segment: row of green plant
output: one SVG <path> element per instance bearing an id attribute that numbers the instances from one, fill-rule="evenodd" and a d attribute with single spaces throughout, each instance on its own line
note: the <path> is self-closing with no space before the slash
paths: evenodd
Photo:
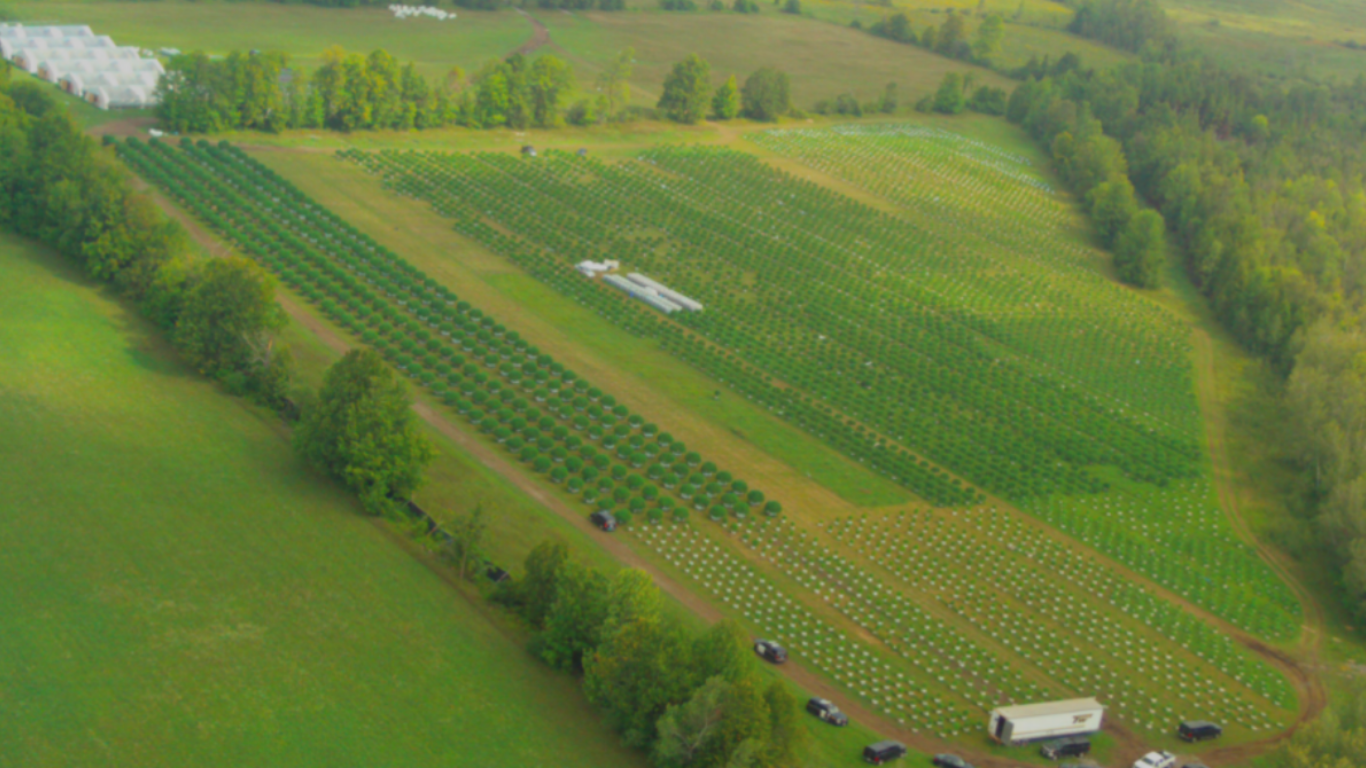
<path id="1" fill-rule="evenodd" d="M 595 508 L 613 511 L 625 525 L 637 514 L 656 521 L 668 516 L 685 519 L 690 508 L 721 518 L 781 513 L 780 503 L 713 464 L 534 347 L 392 253 L 318 207 L 289 184 L 232 146 L 185 143 L 178 151 L 165 143 L 131 140 L 118 145 L 123 159 L 319 307 L 324 314 L 350 331 L 532 469 Z"/>
<path id="2" fill-rule="evenodd" d="M 1085 389 L 1113 399 L 1131 416 L 1145 421 L 1145 428 L 1176 432 L 1192 443 L 1199 439 L 1201 423 L 1191 381 L 1189 329 L 1170 313 L 1130 296 L 1100 269 L 1100 256 L 1079 234 L 1071 210 L 1026 158 L 953 132 L 917 125 L 878 124 L 770 131 L 753 134 L 752 141 L 895 204 L 912 226 L 934 237 L 934 246 L 920 257 L 928 271 L 917 279 L 940 293 L 950 293 L 976 331 L 1040 361 L 1065 377 L 1082 381 Z"/>
<path id="3" fill-rule="evenodd" d="M 1051 671 L 1049 675 L 1078 694 L 1126 683 L 1135 687 L 1127 694 L 1144 704 L 1155 696 L 1183 709 L 1187 716 L 1236 722 L 1252 728 L 1266 728 L 1265 702 L 1286 711 L 1294 710 L 1295 696 L 1286 678 L 1273 667 L 1235 644 L 1228 636 L 1133 581 L 1008 514 L 988 509 L 937 515 L 925 509 L 877 518 L 840 518 L 825 527 L 835 540 L 859 553 L 887 552 L 893 556 L 889 567 L 907 586 L 934 595 L 943 605 L 994 636 L 1015 643 L 1031 631 L 1059 637 L 1081 627 L 1089 649 L 1078 656 L 1086 661 L 1069 675 Z M 1060 661 L 1051 648 L 1025 645 L 1020 653 L 1044 668 Z M 841 575 L 852 567 L 838 558 L 816 557 L 816 563 Z M 1143 693 L 1145 679 L 1155 674 L 1168 683 Z M 1266 702 L 1251 701 L 1240 687 L 1244 686 Z M 1147 670 L 1125 669 L 1134 661 L 1151 668 Z M 1137 632 L 1122 617 L 1148 628 Z M 1185 653 L 1164 647 L 1169 644 L 1182 647 Z M 1250 585 L 1239 594 L 1255 595 Z"/>
<path id="4" fill-rule="evenodd" d="M 1183 322 L 1129 295 L 1100 272 L 1096 253 L 1079 245 L 1065 208 L 1047 184 L 1031 176 L 1028 160 L 990 145 L 936 129 L 917 126 L 869 125 L 764 132 L 753 137 L 757 143 L 896 204 L 918 227 L 949 229 L 957 236 L 942 243 L 949 262 L 959 270 L 970 258 L 991 255 L 962 301 L 976 312 L 1007 316 L 977 329 L 1120 404 L 1128 414 L 1150 420 L 1151 427 L 1197 441 L 1203 428 L 1191 380 L 1189 331 Z M 1254 549 L 1238 540 L 1204 478 L 1192 478 L 1158 489 L 1122 484 L 1101 495 L 1029 500 L 1025 506 L 1034 514 L 1241 627 L 1267 638 L 1290 639 L 1299 629 L 1301 609 L 1286 585 L 1263 564 Z M 1039 308 L 1067 307 L 1067 312 L 1037 312 Z"/>
<path id="5" fill-rule="evenodd" d="M 950 672 L 940 655 L 968 650 L 962 640 L 950 634 L 924 639 L 929 650 L 912 647 L 879 648 L 864 641 L 793 597 L 791 588 L 779 586 L 760 568 L 695 526 L 670 523 L 658 526 L 639 526 L 629 531 L 678 570 L 695 585 L 779 643 L 805 665 L 822 672 L 871 707 L 910 731 L 948 738 L 981 730 L 985 705 L 960 686 L 957 672 Z M 967 663 L 986 671 L 1003 667 L 993 660 L 973 659 Z M 751 523 L 734 523 L 729 527 L 732 534 L 744 532 Z M 818 584 L 803 581 L 801 586 L 822 589 Z"/>
<path id="6" fill-rule="evenodd" d="M 686 505 L 707 509 L 714 520 L 744 520 L 753 509 L 776 515 L 782 508 L 625 409 L 457 298 L 315 205 L 278 177 L 230 146 L 185 141 L 183 148 L 132 139 L 118 147 L 127 162 L 219 232 L 264 263 L 329 316 L 381 352 L 354 351 L 330 372 L 318 404 L 306 404 L 297 440 L 305 455 L 345 481 L 348 471 L 329 457 L 336 440 L 314 438 L 348 433 L 342 421 L 355 411 L 337 407 L 358 380 L 371 382 L 375 391 L 393 393 L 394 378 L 370 375 L 388 370 L 380 355 L 454 405 L 465 417 L 548 478 L 617 513 L 622 526 L 653 529 L 664 520 L 686 529 Z M 668 756 L 680 738 L 666 706 L 687 707 L 699 695 L 697 666 L 678 662 L 691 657 L 677 646 L 678 634 L 666 623 L 657 634 L 631 636 L 630 642 L 669 652 L 657 662 L 675 665 L 669 685 L 646 691 L 634 651 L 613 646 L 598 611 L 612 611 L 599 574 L 572 566 L 562 573 L 563 600 L 545 596 L 546 562 L 563 559 L 542 547 L 527 562 L 528 578 L 498 596 L 523 611 L 539 635 L 533 649 L 553 665 L 584 670 L 586 691 L 631 742 L 651 749 L 662 766 L 697 764 Z M 952 736 L 977 720 L 963 711 L 933 708 L 899 713 L 919 727 Z M 478 551 L 477 541 L 452 532 L 452 549 L 463 564 Z M 420 346 L 404 342 L 425 331 L 427 342 L 451 353 L 424 362 Z M 351 454 L 349 466 L 364 476 L 367 456 Z M 646 515 L 634 519 L 630 504 L 637 500 L 651 503 Z M 662 491 L 646 479 L 658 466 Z M 646 476 L 626 469 L 629 463 L 645 466 Z M 753 580 L 733 587 L 744 591 L 758 586 Z M 643 674 L 664 680 L 655 666 Z M 707 637 L 736 636 L 733 628 Z M 795 611 L 791 598 L 774 596 Z M 785 736 L 769 748 L 783 750 Z M 365 400 L 392 400 L 380 393 Z"/>
<path id="7" fill-rule="evenodd" d="M 377 154 L 345 153 L 386 177 L 396 189 L 432 201 L 464 231 L 540 274 L 563 270 L 582 259 L 616 258 L 702 300 L 709 309 L 643 325 L 695 360 L 722 357 L 733 359 L 732 371 L 702 365 L 734 384 L 736 368 L 758 382 L 739 385 L 756 398 L 862 459 L 879 456 L 878 465 L 944 501 L 907 463 L 902 444 L 990 489 L 1016 499 L 1062 490 L 1099 490 L 1103 485 L 1082 470 L 1090 464 L 1113 464 L 1137 478 L 1160 482 L 1193 474 L 1195 442 L 1140 426 L 1111 405 L 995 353 L 971 322 L 963 323 L 953 305 L 925 290 L 921 270 L 933 242 L 903 221 L 769 169 L 747 154 L 714 150 L 662 149 L 648 151 L 635 162 L 612 164 L 561 154 L 530 163 L 495 155 Z M 844 426 L 826 434 L 824 420 L 809 419 L 802 406 L 831 407 Z M 580 280 L 579 297 L 593 294 Z"/>
<path id="8" fill-rule="evenodd" d="M 1266 358 L 1278 373 L 1290 375 L 1285 400 L 1288 427 L 1283 456 L 1307 482 L 1292 492 L 1301 497 L 1288 506 L 1306 513 L 1284 521 L 1285 540 L 1308 558 L 1331 561 L 1340 569 L 1346 602 L 1366 616 L 1366 515 L 1358 497 L 1366 466 L 1361 450 L 1365 408 L 1355 396 L 1362 377 L 1354 361 L 1363 351 L 1363 302 L 1366 292 L 1366 80 L 1327 82 L 1227 68 L 1176 37 L 1159 3 L 1148 0 L 1090 0 L 1076 13 L 1073 31 L 1141 53 L 1137 60 L 1107 69 L 1080 68 L 1030 81 L 1017 89 L 1010 114 L 1048 148 L 1099 128 L 1123 148 L 1128 178 L 1138 193 L 1158 207 L 1179 246 L 1187 273 L 1212 306 L 1215 316 L 1250 350 Z"/>

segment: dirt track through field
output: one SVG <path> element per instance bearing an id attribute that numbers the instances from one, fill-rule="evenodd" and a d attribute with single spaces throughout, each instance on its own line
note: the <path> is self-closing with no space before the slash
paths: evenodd
<path id="1" fill-rule="evenodd" d="M 1324 631 L 1324 619 L 1321 607 L 1287 567 L 1281 553 L 1260 541 L 1247 522 L 1241 503 L 1242 494 L 1237 475 L 1227 451 L 1227 415 L 1218 400 L 1217 370 L 1214 343 L 1207 332 L 1198 329 L 1195 333 L 1197 389 L 1201 412 L 1205 419 L 1208 448 L 1213 466 L 1214 482 L 1220 502 L 1239 537 L 1256 549 L 1268 566 L 1280 576 L 1298 597 L 1305 613 L 1301 636 L 1295 656 L 1246 638 L 1244 644 L 1286 671 L 1300 698 L 1302 711 L 1291 728 L 1265 740 L 1211 751 L 1201 756 L 1205 761 L 1215 766 L 1239 763 L 1265 753 L 1283 744 L 1303 725 L 1317 717 L 1327 705 L 1327 695 L 1321 679 L 1310 671 L 1315 668 Z"/>
<path id="2" fill-rule="evenodd" d="M 532 15 L 518 8 L 519 13 L 530 22 L 533 28 L 532 36 L 520 46 L 512 52 L 515 54 L 528 55 L 551 42 L 548 28 Z"/>

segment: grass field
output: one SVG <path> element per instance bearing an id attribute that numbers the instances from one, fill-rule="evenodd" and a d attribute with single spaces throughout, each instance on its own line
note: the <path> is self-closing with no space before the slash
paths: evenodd
<path id="1" fill-rule="evenodd" d="M 5 552 L 0 617 L 0 766 L 85 765 L 487 765 L 490 755 L 527 765 L 639 765 L 590 714 L 570 679 L 551 674 L 530 659 L 516 634 L 509 635 L 362 516 L 348 497 L 297 464 L 276 421 L 243 407 L 179 367 L 144 325 L 99 291 L 72 277 L 45 252 L 8 238 L 0 241 L 0 454 L 0 542 Z"/>
<path id="2" fill-rule="evenodd" d="M 1348 83 L 1366 69 L 1366 17 L 1360 4 L 1351 0 L 1312 0 L 1308 2 L 1290 2 L 1286 0 L 1165 0 L 1162 4 L 1177 23 L 1179 31 L 1191 45 L 1227 66 L 1260 72 L 1279 79 L 1334 79 Z M 1352 42 L 1361 47 L 1353 50 L 1342 44 Z"/>
<path id="3" fill-rule="evenodd" d="M 760 66 L 777 66 L 792 75 L 794 104 L 803 108 L 848 91 L 870 101 L 890 82 L 896 82 L 908 104 L 933 89 L 947 71 L 976 71 L 981 83 L 1005 84 L 1001 78 L 986 70 L 815 19 L 769 13 L 760 18 L 732 14 L 674 14 L 652 11 L 617 13 L 568 13 L 541 10 L 532 14 L 550 29 L 550 46 L 541 50 L 562 54 L 574 65 L 581 89 L 590 89 L 598 70 L 620 50 L 632 45 L 637 51 L 633 101 L 651 106 L 657 101 L 663 79 L 672 63 L 696 51 L 710 62 L 717 85 L 731 73 L 742 79 Z M 174 0 L 152 3 L 129 0 L 32 0 L 13 3 L 14 9 L 29 22 L 84 23 L 124 44 L 224 54 L 232 50 L 283 50 L 304 68 L 315 66 L 324 50 L 333 45 L 364 52 L 383 47 L 402 61 L 415 61 L 426 76 L 440 78 L 457 64 L 470 72 L 489 59 L 506 56 L 533 36 L 530 21 L 512 10 L 485 12 L 460 10 L 457 20 L 442 22 L 415 20 L 397 21 L 383 8 L 326 9 L 300 4 L 252 3 L 248 14 L 241 3 Z"/>
<path id="4" fill-rule="evenodd" d="M 537 15 L 550 30 L 553 43 L 565 50 L 580 69 L 580 77 L 607 62 L 617 51 L 631 45 L 637 52 L 633 82 L 636 100 L 653 105 L 670 66 L 690 53 L 698 53 L 711 64 L 714 81 L 718 84 L 733 73 L 740 82 L 753 70 L 766 65 L 781 69 L 791 76 L 793 104 L 807 110 L 817 101 L 850 92 L 866 102 L 878 97 L 887 83 L 896 83 L 906 107 L 936 87 L 946 72 L 976 72 L 980 82 L 1001 86 L 1009 82 L 989 71 L 831 23 L 783 14 L 752 16 L 734 14 L 641 12 L 623 13 L 541 13 Z"/>
<path id="5" fill-rule="evenodd" d="M 363 53 L 383 47 L 402 61 L 414 61 L 425 75 L 439 79 L 457 64 L 471 71 L 489 59 L 505 56 L 533 35 L 529 21 L 510 11 L 494 13 L 461 10 L 456 21 L 397 20 L 384 8 L 329 9 L 303 4 L 217 2 L 110 0 L 44 0 L 9 4 L 28 23 L 81 23 L 90 25 L 97 33 L 110 35 L 120 44 L 155 49 L 165 47 L 222 55 L 234 50 L 280 50 L 290 54 L 296 64 L 308 68 L 317 65 L 324 50 L 335 45 Z"/>

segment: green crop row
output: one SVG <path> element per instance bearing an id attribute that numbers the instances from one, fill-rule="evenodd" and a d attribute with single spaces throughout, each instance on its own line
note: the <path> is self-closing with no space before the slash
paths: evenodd
<path id="1" fill-rule="evenodd" d="M 530 344 L 372 240 L 317 205 L 272 172 L 232 146 L 184 143 L 178 150 L 165 143 L 128 141 L 119 145 L 120 157 L 318 307 L 323 313 L 384 355 L 400 370 L 440 398 L 529 467 L 578 496 L 588 506 L 612 511 L 627 525 L 636 514 L 653 521 L 687 518 L 689 508 L 708 511 L 713 518 L 743 518 L 752 512 L 780 515 L 782 504 L 718 467 Z"/>

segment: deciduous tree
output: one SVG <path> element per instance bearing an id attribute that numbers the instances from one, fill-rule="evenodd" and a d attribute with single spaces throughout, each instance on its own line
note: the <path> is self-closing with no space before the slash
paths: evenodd
<path id="1" fill-rule="evenodd" d="M 711 95 L 710 66 L 694 52 L 675 65 L 663 83 L 663 92 L 657 106 L 673 121 L 688 124 L 696 123 L 705 117 Z"/>
<path id="2" fill-rule="evenodd" d="M 789 78 L 786 73 L 769 67 L 763 67 L 753 73 L 746 79 L 742 91 L 742 112 L 747 118 L 763 121 L 774 121 L 791 110 Z"/>
<path id="3" fill-rule="evenodd" d="M 434 455 L 431 445 L 421 432 L 411 406 L 413 401 L 407 386 L 377 352 L 365 348 L 352 350 L 328 370 L 316 402 L 305 409 L 295 432 L 295 443 L 302 455 L 356 492 L 372 512 L 382 511 L 392 498 L 406 498 L 421 484 L 424 470 Z"/>
<path id="4" fill-rule="evenodd" d="M 722 85 L 717 88 L 712 100 L 712 113 L 714 118 L 721 120 L 727 120 L 735 118 L 739 114 L 741 103 L 740 93 L 735 76 L 731 75 Z"/>

